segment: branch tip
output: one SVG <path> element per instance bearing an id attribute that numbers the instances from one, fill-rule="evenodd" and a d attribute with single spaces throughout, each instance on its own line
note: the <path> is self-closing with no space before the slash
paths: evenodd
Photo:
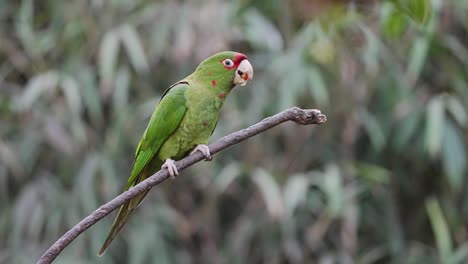
<path id="1" fill-rule="evenodd" d="M 327 119 L 325 115 L 321 113 L 321 111 L 317 109 L 303 109 L 296 107 L 292 107 L 294 108 L 290 108 L 290 110 L 292 114 L 292 120 L 297 123 L 303 125 L 317 124 L 318 125 L 323 124 Z"/>

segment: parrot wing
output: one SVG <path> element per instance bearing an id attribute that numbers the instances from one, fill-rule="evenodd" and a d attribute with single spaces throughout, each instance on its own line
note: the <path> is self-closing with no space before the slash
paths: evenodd
<path id="1" fill-rule="evenodd" d="M 153 168 L 151 160 L 154 159 L 160 148 L 167 139 L 178 127 L 187 109 L 185 95 L 185 91 L 189 86 L 187 82 L 180 82 L 173 85 L 166 90 L 151 117 L 148 125 L 139 143 L 135 153 L 135 159 L 132 171 L 125 188 L 126 190 L 147 178 L 153 173 Z M 128 220 L 131 213 L 135 210 L 146 195 L 148 191 L 145 191 L 125 203 L 121 206 L 108 235 L 98 255 L 102 256 L 121 229 Z M 162 162 L 157 165 L 162 166 Z"/>
<path id="2" fill-rule="evenodd" d="M 188 82 L 180 82 L 173 85 L 166 90 L 163 95 L 160 102 L 151 117 L 148 125 L 139 143 L 135 153 L 135 159 L 131 175 L 127 182 L 126 189 L 127 189 L 135 185 L 143 169 L 159 150 L 161 146 L 166 140 L 178 127 L 187 109 L 185 96 L 185 92 L 188 87 Z"/>

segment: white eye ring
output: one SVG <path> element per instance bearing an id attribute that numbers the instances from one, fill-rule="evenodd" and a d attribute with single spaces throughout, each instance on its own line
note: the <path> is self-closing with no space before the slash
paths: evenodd
<path id="1" fill-rule="evenodd" d="M 224 61 L 222 62 L 224 66 L 228 67 L 232 67 L 234 64 L 234 62 L 230 59 L 224 59 L 226 60 L 222 60 Z"/>

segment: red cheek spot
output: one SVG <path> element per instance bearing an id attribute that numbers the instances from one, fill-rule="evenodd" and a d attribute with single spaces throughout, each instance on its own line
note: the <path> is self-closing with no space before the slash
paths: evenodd
<path id="1" fill-rule="evenodd" d="M 211 80 L 212 86 L 216 86 L 217 84 L 216 80 L 212 80 L 212 82 Z"/>
<path id="2" fill-rule="evenodd" d="M 203 120 L 202 124 L 205 128 L 208 124 L 206 120 Z"/>
<path id="3" fill-rule="evenodd" d="M 226 97 L 226 93 L 220 93 L 220 95 L 219 93 L 217 97 L 220 99 L 224 99 Z"/>

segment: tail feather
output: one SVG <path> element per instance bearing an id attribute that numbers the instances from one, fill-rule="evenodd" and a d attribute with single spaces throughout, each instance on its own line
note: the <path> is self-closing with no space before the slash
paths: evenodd
<path id="1" fill-rule="evenodd" d="M 123 227 L 127 222 L 130 216 L 133 212 L 139 205 L 147 194 L 149 190 L 137 196 L 128 201 L 120 207 L 118 214 L 113 223 L 110 231 L 97 256 L 102 256 L 106 251 L 112 242 Z"/>
<path id="2" fill-rule="evenodd" d="M 149 191 L 149 189 L 133 198 L 128 201 L 121 206 L 105 241 L 102 246 L 97 256 L 102 256 L 106 251 L 112 242 L 123 227 L 127 222 L 130 216 L 143 200 Z M 156 167 L 161 165 L 155 164 L 155 166 L 149 166 L 145 168 L 138 179 L 134 185 L 144 180 L 151 175 L 152 169 L 151 167 Z"/>

